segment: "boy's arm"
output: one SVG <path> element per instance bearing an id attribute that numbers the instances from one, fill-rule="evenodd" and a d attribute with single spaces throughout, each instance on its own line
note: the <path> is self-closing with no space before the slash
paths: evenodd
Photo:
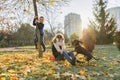
<path id="1" fill-rule="evenodd" d="M 35 18 L 34 17 L 33 24 L 35 27 L 36 25 Z"/>
<path id="2" fill-rule="evenodd" d="M 36 26 L 36 21 L 38 18 L 36 15 L 33 21 L 33 25 Z"/>

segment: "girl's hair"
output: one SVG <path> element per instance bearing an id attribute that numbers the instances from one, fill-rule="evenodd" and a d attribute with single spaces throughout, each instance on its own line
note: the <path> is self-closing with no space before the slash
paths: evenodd
<path id="1" fill-rule="evenodd" d="M 56 43 L 58 38 L 59 41 L 61 38 L 64 42 L 64 35 L 60 33 L 57 33 L 54 38 L 53 37 L 52 43 Z"/>

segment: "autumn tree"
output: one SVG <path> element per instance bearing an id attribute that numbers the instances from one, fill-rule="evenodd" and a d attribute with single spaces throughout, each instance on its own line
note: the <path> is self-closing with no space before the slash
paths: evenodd
<path id="1" fill-rule="evenodd" d="M 72 41 L 76 39 L 77 39 L 78 41 L 79 37 L 76 33 L 72 33 L 70 36 L 70 40 Z"/>
<path id="2" fill-rule="evenodd" d="M 96 42 L 96 31 L 93 25 L 91 24 L 89 24 L 87 28 L 83 30 L 82 39 L 81 39 L 85 48 L 91 52 L 94 50 Z"/>
<path id="3" fill-rule="evenodd" d="M 42 14 L 46 14 L 46 12 L 54 12 L 55 14 L 55 11 L 59 10 L 63 5 L 68 3 L 70 1 L 66 0 L 13 0 L 15 1 L 7 0 L 2 0 L 0 3 L 1 4 L 3 5 L 0 7 L 8 5 L 7 6 L 8 10 L 10 10 L 16 12 L 16 13 L 19 12 L 20 14 L 25 12 L 26 13 L 30 15 L 28 16 L 35 16 L 33 15 L 34 13 L 36 17 L 37 16 L 41 13 Z M 39 57 L 42 57 L 43 56 L 40 43 L 40 37 L 37 25 L 36 27 L 38 39 L 38 47 Z M 22 16 L 24 15 L 19 15 L 20 17 L 19 18 L 21 18 L 21 16 Z M 25 17 L 26 18 L 28 15 L 25 16 Z M 39 14 L 37 13 L 40 12 Z M 22 20 L 24 20 L 23 18 Z M 34 5 L 31 5 L 32 4 Z"/>
<path id="4" fill-rule="evenodd" d="M 34 33 L 34 29 L 30 24 L 26 23 L 22 24 L 20 28 L 14 33 L 13 32 L 12 37 L 11 44 L 15 45 L 16 43 L 16 47 L 18 45 L 19 46 L 32 45 L 33 43 Z M 26 37 L 26 35 L 27 35 L 27 36 Z"/>
<path id="5" fill-rule="evenodd" d="M 95 20 L 90 22 L 93 24 L 92 25 L 96 27 L 97 33 L 97 42 L 95 43 L 100 44 L 105 44 L 112 43 L 114 38 L 113 35 L 115 31 L 115 22 L 114 18 L 110 17 L 109 12 L 107 10 L 107 2 L 108 4 L 107 0 L 95 0 L 93 13 L 95 18 Z"/>
<path id="6" fill-rule="evenodd" d="M 115 43 L 118 49 L 120 50 L 120 31 L 118 32 L 116 32 L 115 35 Z"/>

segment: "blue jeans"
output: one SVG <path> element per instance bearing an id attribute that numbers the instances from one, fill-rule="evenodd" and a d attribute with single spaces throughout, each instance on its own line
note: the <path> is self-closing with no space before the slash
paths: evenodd
<path id="1" fill-rule="evenodd" d="M 40 37 L 40 42 L 41 44 L 44 43 L 44 38 L 42 34 Z M 37 42 L 38 40 L 38 38 L 36 34 L 34 37 L 34 41 Z"/>
<path id="2" fill-rule="evenodd" d="M 63 54 L 65 58 L 66 58 L 68 62 L 73 62 L 71 61 L 76 59 L 76 58 L 73 52 L 70 52 L 64 51 Z M 72 58 L 72 59 L 71 60 L 71 58 Z"/>
<path id="3" fill-rule="evenodd" d="M 42 46 L 44 52 L 46 48 L 44 43 L 44 39 L 43 35 L 40 34 L 40 43 Z M 34 42 L 37 43 L 38 42 L 38 38 L 36 34 L 34 37 Z"/>

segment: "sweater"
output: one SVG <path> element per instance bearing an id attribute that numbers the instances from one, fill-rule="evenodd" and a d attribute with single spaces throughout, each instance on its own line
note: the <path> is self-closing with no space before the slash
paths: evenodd
<path id="1" fill-rule="evenodd" d="M 58 42 L 54 43 L 53 44 L 57 51 L 61 53 L 62 54 L 65 49 L 65 45 L 64 41 L 56 41 Z"/>
<path id="2" fill-rule="evenodd" d="M 36 26 L 37 25 L 39 29 L 41 35 L 45 34 L 44 33 L 43 28 L 44 28 L 44 24 L 39 22 L 35 22 L 35 18 L 33 21 L 33 25 Z"/>

